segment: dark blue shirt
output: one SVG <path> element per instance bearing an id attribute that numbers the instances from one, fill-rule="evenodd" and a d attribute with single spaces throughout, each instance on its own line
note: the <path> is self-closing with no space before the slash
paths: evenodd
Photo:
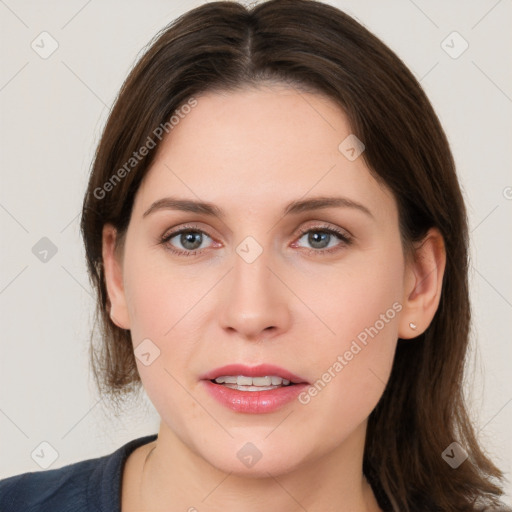
<path id="1" fill-rule="evenodd" d="M 108 455 L 71 464 L 55 469 L 20 474 L 0 480 L 0 512 L 121 512 L 121 482 L 124 465 L 129 455 L 138 447 L 157 439 L 157 433 L 130 441 L 112 453 Z"/>

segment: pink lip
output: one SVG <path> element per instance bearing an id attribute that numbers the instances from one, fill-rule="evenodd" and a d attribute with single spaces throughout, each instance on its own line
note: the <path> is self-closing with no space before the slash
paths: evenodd
<path id="1" fill-rule="evenodd" d="M 257 414 L 274 412 L 295 399 L 309 385 L 304 383 L 277 388 L 273 390 L 257 391 L 241 391 L 223 386 L 207 380 L 202 381 L 208 393 L 221 404 L 236 412 Z"/>
<path id="2" fill-rule="evenodd" d="M 302 378 L 284 369 L 274 365 L 263 364 L 251 367 L 239 364 L 231 364 L 213 370 L 200 377 L 208 393 L 221 404 L 236 412 L 257 414 L 274 412 L 295 399 L 309 384 Z M 242 375 L 250 377 L 267 376 L 277 376 L 288 380 L 295 384 L 270 390 L 258 391 L 241 391 L 211 382 L 215 378 L 227 375 L 233 376 Z"/>
<path id="3" fill-rule="evenodd" d="M 223 366 L 210 371 L 200 377 L 201 380 L 212 380 L 218 377 L 228 375 L 233 376 L 242 375 L 250 377 L 277 376 L 291 381 L 296 384 L 308 382 L 306 380 L 278 366 L 267 364 L 262 364 L 250 367 L 242 364 L 231 364 L 229 365 Z"/>

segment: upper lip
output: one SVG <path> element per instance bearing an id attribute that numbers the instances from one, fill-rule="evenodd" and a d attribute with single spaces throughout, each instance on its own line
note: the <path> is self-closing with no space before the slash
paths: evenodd
<path id="1" fill-rule="evenodd" d="M 277 376 L 286 379 L 295 384 L 302 383 L 307 383 L 307 381 L 299 376 L 296 375 L 287 370 L 275 365 L 267 364 L 261 364 L 254 366 L 249 366 L 242 364 L 229 364 L 212 370 L 202 375 L 200 380 L 212 380 L 222 376 L 237 376 L 241 375 L 251 377 Z"/>

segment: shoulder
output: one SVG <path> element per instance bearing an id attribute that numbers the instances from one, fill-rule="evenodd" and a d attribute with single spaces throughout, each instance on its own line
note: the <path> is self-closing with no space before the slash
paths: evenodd
<path id="1" fill-rule="evenodd" d="M 122 446 L 111 454 L 67 465 L 56 469 L 25 473 L 13 476 L 0 480 L 0 512 L 17 512 L 22 510 L 26 512 L 53 512 L 57 510 L 65 510 L 69 512 L 108 511 L 117 510 L 120 505 L 119 498 L 123 465 L 129 454 L 139 446 L 152 441 L 157 438 L 156 434 L 133 440 Z"/>
<path id="2" fill-rule="evenodd" d="M 74 508 L 68 510 L 80 511 L 85 509 L 86 486 L 90 476 L 100 459 L 91 459 L 86 461 L 68 465 L 58 469 L 24 473 L 4 479 L 0 481 L 0 510 L 7 512 L 19 510 L 33 511 L 38 510 L 44 512 L 51 510 L 58 510 L 60 506 L 72 502 Z"/>

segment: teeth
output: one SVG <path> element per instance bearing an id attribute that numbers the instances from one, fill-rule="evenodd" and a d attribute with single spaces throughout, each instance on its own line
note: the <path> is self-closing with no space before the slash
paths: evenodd
<path id="1" fill-rule="evenodd" d="M 226 387 L 237 390 L 246 392 L 247 391 L 252 392 L 257 391 L 274 390 L 280 388 L 284 386 L 272 386 L 268 387 L 256 386 L 240 386 L 232 384 L 222 384 Z"/>
<path id="2" fill-rule="evenodd" d="M 253 378 L 251 377 L 241 376 L 237 376 L 237 380 L 236 384 L 239 386 L 251 386 L 253 383 Z"/>
<path id="3" fill-rule="evenodd" d="M 268 386 L 272 385 L 272 377 L 268 376 L 264 376 L 266 377 L 254 377 L 250 380 L 252 380 L 252 385 L 257 386 Z M 275 382 L 277 383 L 273 385 L 279 385 L 279 383 Z"/>
<path id="4" fill-rule="evenodd" d="M 229 384 L 239 386 L 245 386 L 264 387 L 270 389 L 274 388 L 269 386 L 286 386 L 290 384 L 290 381 L 277 376 L 250 377 L 239 375 L 241 376 L 221 376 L 214 379 L 217 384 Z"/>

